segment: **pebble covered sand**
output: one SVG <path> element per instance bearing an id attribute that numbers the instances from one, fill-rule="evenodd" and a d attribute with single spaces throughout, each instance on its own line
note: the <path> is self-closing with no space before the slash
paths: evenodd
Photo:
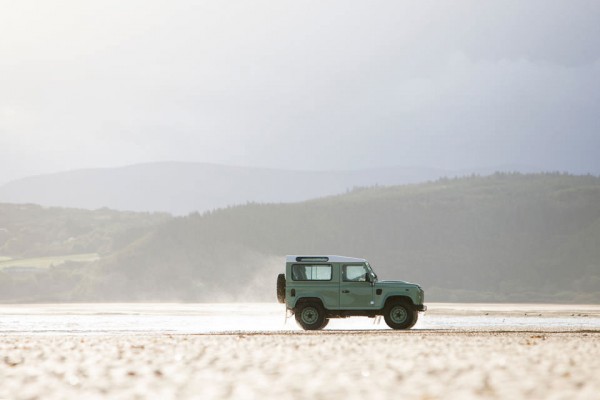
<path id="1" fill-rule="evenodd" d="M 42 334 L 0 331 L 0 399 L 341 399 L 471 399 L 600 399 L 600 330 L 575 328 L 561 329 L 508 328 L 504 329 L 416 329 L 408 331 L 394 331 L 387 329 L 363 330 L 340 330 L 343 321 L 339 321 L 338 328 L 315 332 L 305 332 L 297 329 L 274 331 L 228 331 L 198 334 L 154 332 L 101 332 L 82 334 L 63 332 L 46 332 Z"/>
<path id="2" fill-rule="evenodd" d="M 306 399 L 373 398 L 456 399 L 477 398 L 600 399 L 600 332 L 387 332 L 323 332 L 319 333 L 288 333 L 197 335 L 39 336 L 14 335 L 0 340 L 0 399 L 41 399 L 90 398 L 133 399 L 137 398 L 188 399 L 241 399 L 288 398 Z"/>

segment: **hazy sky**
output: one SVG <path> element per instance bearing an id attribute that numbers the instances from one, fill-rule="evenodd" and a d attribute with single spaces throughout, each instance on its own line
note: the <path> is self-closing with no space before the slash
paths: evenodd
<path id="1" fill-rule="evenodd" d="M 161 160 L 193 161 L 300 169 L 338 169 L 401 165 L 451 169 L 518 164 L 553 170 L 600 173 L 600 1 L 340 1 L 164 1 L 56 0 L 50 1 L 0 0 L 0 183 L 26 175 L 85 167 L 105 167 Z"/>

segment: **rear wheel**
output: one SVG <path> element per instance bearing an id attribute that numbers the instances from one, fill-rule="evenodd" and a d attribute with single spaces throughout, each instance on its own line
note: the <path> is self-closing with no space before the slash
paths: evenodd
<path id="1" fill-rule="evenodd" d="M 416 323 L 419 314 L 411 308 L 406 302 L 399 301 L 395 301 L 387 305 L 384 311 L 384 318 L 387 325 L 393 329 L 408 329 Z"/>
<path id="2" fill-rule="evenodd" d="M 324 310 L 322 306 L 318 303 L 309 302 L 311 303 L 304 303 L 298 307 L 295 313 L 295 318 L 297 322 L 303 329 L 308 330 L 318 330 L 323 328 L 326 320 Z"/>

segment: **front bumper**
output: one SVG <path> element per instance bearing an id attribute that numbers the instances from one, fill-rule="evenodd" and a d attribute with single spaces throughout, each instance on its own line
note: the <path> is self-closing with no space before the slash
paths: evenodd
<path id="1" fill-rule="evenodd" d="M 416 311 L 425 311 L 427 310 L 427 306 L 422 304 L 420 305 L 415 305 L 414 308 Z"/>

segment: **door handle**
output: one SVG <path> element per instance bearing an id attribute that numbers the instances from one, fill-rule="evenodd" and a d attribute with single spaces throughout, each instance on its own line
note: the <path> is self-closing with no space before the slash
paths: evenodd
<path id="1" fill-rule="evenodd" d="M 350 291 L 348 290 L 342 290 L 342 293 L 350 293 Z"/>

